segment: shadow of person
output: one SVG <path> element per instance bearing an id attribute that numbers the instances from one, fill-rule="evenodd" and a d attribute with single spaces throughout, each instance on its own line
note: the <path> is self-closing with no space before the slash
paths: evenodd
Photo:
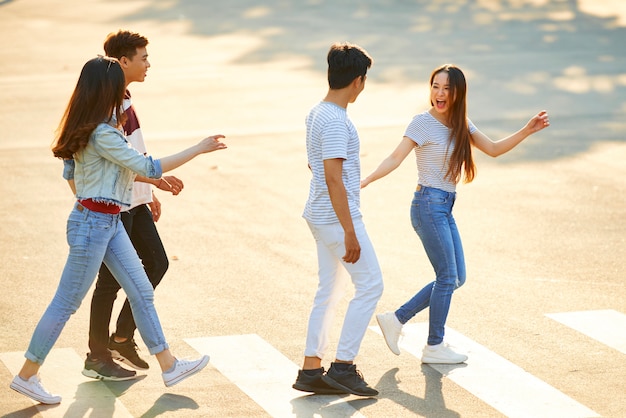
<path id="1" fill-rule="evenodd" d="M 37 405 L 33 405 L 23 409 L 8 413 L 2 415 L 1 418 L 32 418 L 38 416 L 40 416 L 41 412 L 44 412 L 58 407 L 58 404 L 54 405 L 49 405 L 39 404 Z"/>
<path id="2" fill-rule="evenodd" d="M 93 380 L 84 382 L 78 385 L 77 390 L 72 403 L 67 410 L 64 416 L 69 417 L 82 417 L 91 415 L 101 417 L 114 417 L 116 412 L 116 408 L 122 404 L 117 403 L 117 398 L 124 393 L 133 385 L 144 378 L 146 375 L 139 375 L 136 379 L 118 382 Z"/>
<path id="3" fill-rule="evenodd" d="M 383 375 L 376 386 L 381 393 L 381 397 L 389 399 L 408 410 L 424 417 L 451 418 L 460 417 L 460 414 L 447 408 L 442 391 L 442 377 L 444 376 L 426 364 L 421 364 L 421 371 L 425 378 L 425 385 L 424 398 L 420 398 L 414 394 L 406 392 L 399 387 L 398 383 L 400 382 L 396 375 L 400 369 L 396 368 L 391 369 Z M 467 366 L 463 364 L 453 366 Z"/>
<path id="4" fill-rule="evenodd" d="M 194 410 L 199 408 L 199 406 L 195 400 L 186 396 L 174 394 L 165 393 L 158 398 L 150 409 L 140 416 L 143 418 L 151 418 L 156 417 L 165 413 L 186 409 Z"/>
<path id="5" fill-rule="evenodd" d="M 293 414 L 298 418 L 303 418 L 324 417 L 331 418 L 350 417 L 357 413 L 360 409 L 377 402 L 377 399 L 373 397 L 359 398 L 346 401 L 345 399 L 351 397 L 351 395 L 316 395 L 312 394 L 295 398 L 291 400 Z"/>

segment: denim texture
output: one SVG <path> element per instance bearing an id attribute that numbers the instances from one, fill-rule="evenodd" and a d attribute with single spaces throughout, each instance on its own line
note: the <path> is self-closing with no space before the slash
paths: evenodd
<path id="1" fill-rule="evenodd" d="M 153 289 L 160 283 L 169 266 L 169 261 L 148 206 L 144 204 L 136 207 L 126 212 L 121 212 L 121 220 L 140 259 Z M 99 272 L 91 302 L 89 337 L 90 354 L 92 358 L 102 359 L 111 357 L 108 347 L 110 321 L 115 300 L 121 287 L 106 266 L 102 265 Z M 129 300 L 126 299 L 116 322 L 115 335 L 125 338 L 133 338 L 136 326 Z"/>
<path id="2" fill-rule="evenodd" d="M 93 282 L 103 261 L 113 273 L 128 296 L 132 309 L 137 315 L 137 325 L 143 339 L 151 354 L 156 354 L 168 348 L 153 302 L 153 290 L 137 254 L 120 220 L 120 215 L 114 215 L 94 212 L 76 204 L 68 219 L 67 226 L 67 241 L 69 245 L 69 255 L 55 295 L 40 320 L 34 332 L 25 357 L 35 363 L 42 364 L 55 343 L 69 318 L 79 307 Z"/>
<path id="3" fill-rule="evenodd" d="M 395 312 L 400 322 L 404 324 L 419 312 L 429 306 L 429 328 L 428 345 L 435 345 L 442 342 L 445 333 L 444 329 L 450 307 L 451 300 L 454 290 L 463 285 L 466 279 L 466 270 L 463 249 L 459 232 L 453 216 L 452 211 L 456 198 L 456 192 L 447 192 L 439 189 L 422 186 L 420 190 L 415 192 L 411 207 L 411 221 L 414 229 L 422 242 L 426 253 L 433 267 L 436 276 L 435 281 L 428 284 Z"/>

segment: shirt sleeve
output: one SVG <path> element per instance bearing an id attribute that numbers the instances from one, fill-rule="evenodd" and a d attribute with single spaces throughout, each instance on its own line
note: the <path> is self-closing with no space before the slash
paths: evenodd
<path id="1" fill-rule="evenodd" d="M 322 159 L 325 160 L 338 158 L 343 159 L 347 159 L 347 151 L 349 134 L 347 125 L 344 121 L 338 119 L 330 121 L 324 126 L 321 137 Z"/>
<path id="2" fill-rule="evenodd" d="M 64 179 L 69 181 L 74 179 L 75 161 L 72 159 L 64 159 L 63 162 L 64 165 L 63 170 L 63 177 Z"/>
<path id="3" fill-rule="evenodd" d="M 424 119 L 419 115 L 416 115 L 409 124 L 406 129 L 404 136 L 409 138 L 416 143 L 420 147 L 424 145 L 428 142 L 429 137 L 427 133 L 427 130 Z"/>
<path id="4" fill-rule="evenodd" d="M 467 120 L 469 132 L 471 134 L 475 133 L 477 130 L 476 126 L 475 126 L 469 118 L 467 118 Z"/>
<path id="5" fill-rule="evenodd" d="M 97 152 L 103 157 L 142 176 L 153 178 L 160 178 L 162 175 L 162 168 L 159 160 L 155 160 L 150 156 L 145 156 L 138 151 L 132 148 L 121 132 L 114 130 L 107 130 L 98 133 L 94 139 Z"/>

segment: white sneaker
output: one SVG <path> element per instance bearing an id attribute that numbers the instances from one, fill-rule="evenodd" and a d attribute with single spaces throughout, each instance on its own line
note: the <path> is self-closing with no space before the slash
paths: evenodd
<path id="1" fill-rule="evenodd" d="M 434 346 L 426 345 L 423 350 L 421 362 L 423 363 L 436 364 L 456 364 L 465 362 L 469 356 L 455 352 L 448 344 L 442 343 Z"/>
<path id="2" fill-rule="evenodd" d="M 205 355 L 197 360 L 176 360 L 172 370 L 167 372 L 163 372 L 162 375 L 165 386 L 169 387 L 174 385 L 196 373 L 203 369 L 209 362 L 209 355 Z"/>
<path id="3" fill-rule="evenodd" d="M 62 398 L 58 395 L 53 395 L 44 388 L 38 375 L 31 376 L 27 381 L 22 379 L 19 375 L 14 377 L 14 378 L 10 385 L 10 388 L 32 399 L 44 404 L 57 404 L 61 402 Z"/>
<path id="4" fill-rule="evenodd" d="M 380 314 L 376 315 L 377 321 L 384 337 L 387 345 L 392 352 L 397 355 L 400 355 L 400 350 L 398 344 L 399 338 L 402 332 L 402 325 L 393 311 Z"/>

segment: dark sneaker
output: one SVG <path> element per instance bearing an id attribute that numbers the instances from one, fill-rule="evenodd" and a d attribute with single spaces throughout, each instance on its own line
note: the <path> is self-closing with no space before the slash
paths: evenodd
<path id="1" fill-rule="evenodd" d="M 324 371 L 324 367 L 319 369 L 315 369 L 315 375 L 306 374 L 303 370 L 299 370 L 296 382 L 291 386 L 295 389 L 306 392 L 310 392 L 316 394 L 343 394 L 348 393 L 347 391 L 336 389 L 328 385 L 322 378 Z"/>
<path id="2" fill-rule="evenodd" d="M 330 386 L 336 389 L 343 390 L 348 393 L 360 396 L 375 396 L 379 394 L 377 390 L 370 387 L 368 385 L 364 380 L 362 374 L 356 369 L 356 365 L 352 364 L 345 370 L 338 370 L 336 366 L 337 363 L 331 363 L 331 366 L 326 374 L 322 376 L 322 379 Z"/>
<path id="3" fill-rule="evenodd" d="M 122 381 L 134 379 L 136 376 L 136 372 L 131 370 L 124 369 L 110 358 L 103 360 L 94 360 L 88 355 L 85 361 L 85 366 L 82 372 L 84 376 L 96 379 L 108 381 Z"/>
<path id="4" fill-rule="evenodd" d="M 133 338 L 121 343 L 114 341 L 114 336 L 110 336 L 108 347 L 111 352 L 111 356 L 116 360 L 121 362 L 137 370 L 149 370 L 149 364 L 138 355 L 138 348 Z"/>

